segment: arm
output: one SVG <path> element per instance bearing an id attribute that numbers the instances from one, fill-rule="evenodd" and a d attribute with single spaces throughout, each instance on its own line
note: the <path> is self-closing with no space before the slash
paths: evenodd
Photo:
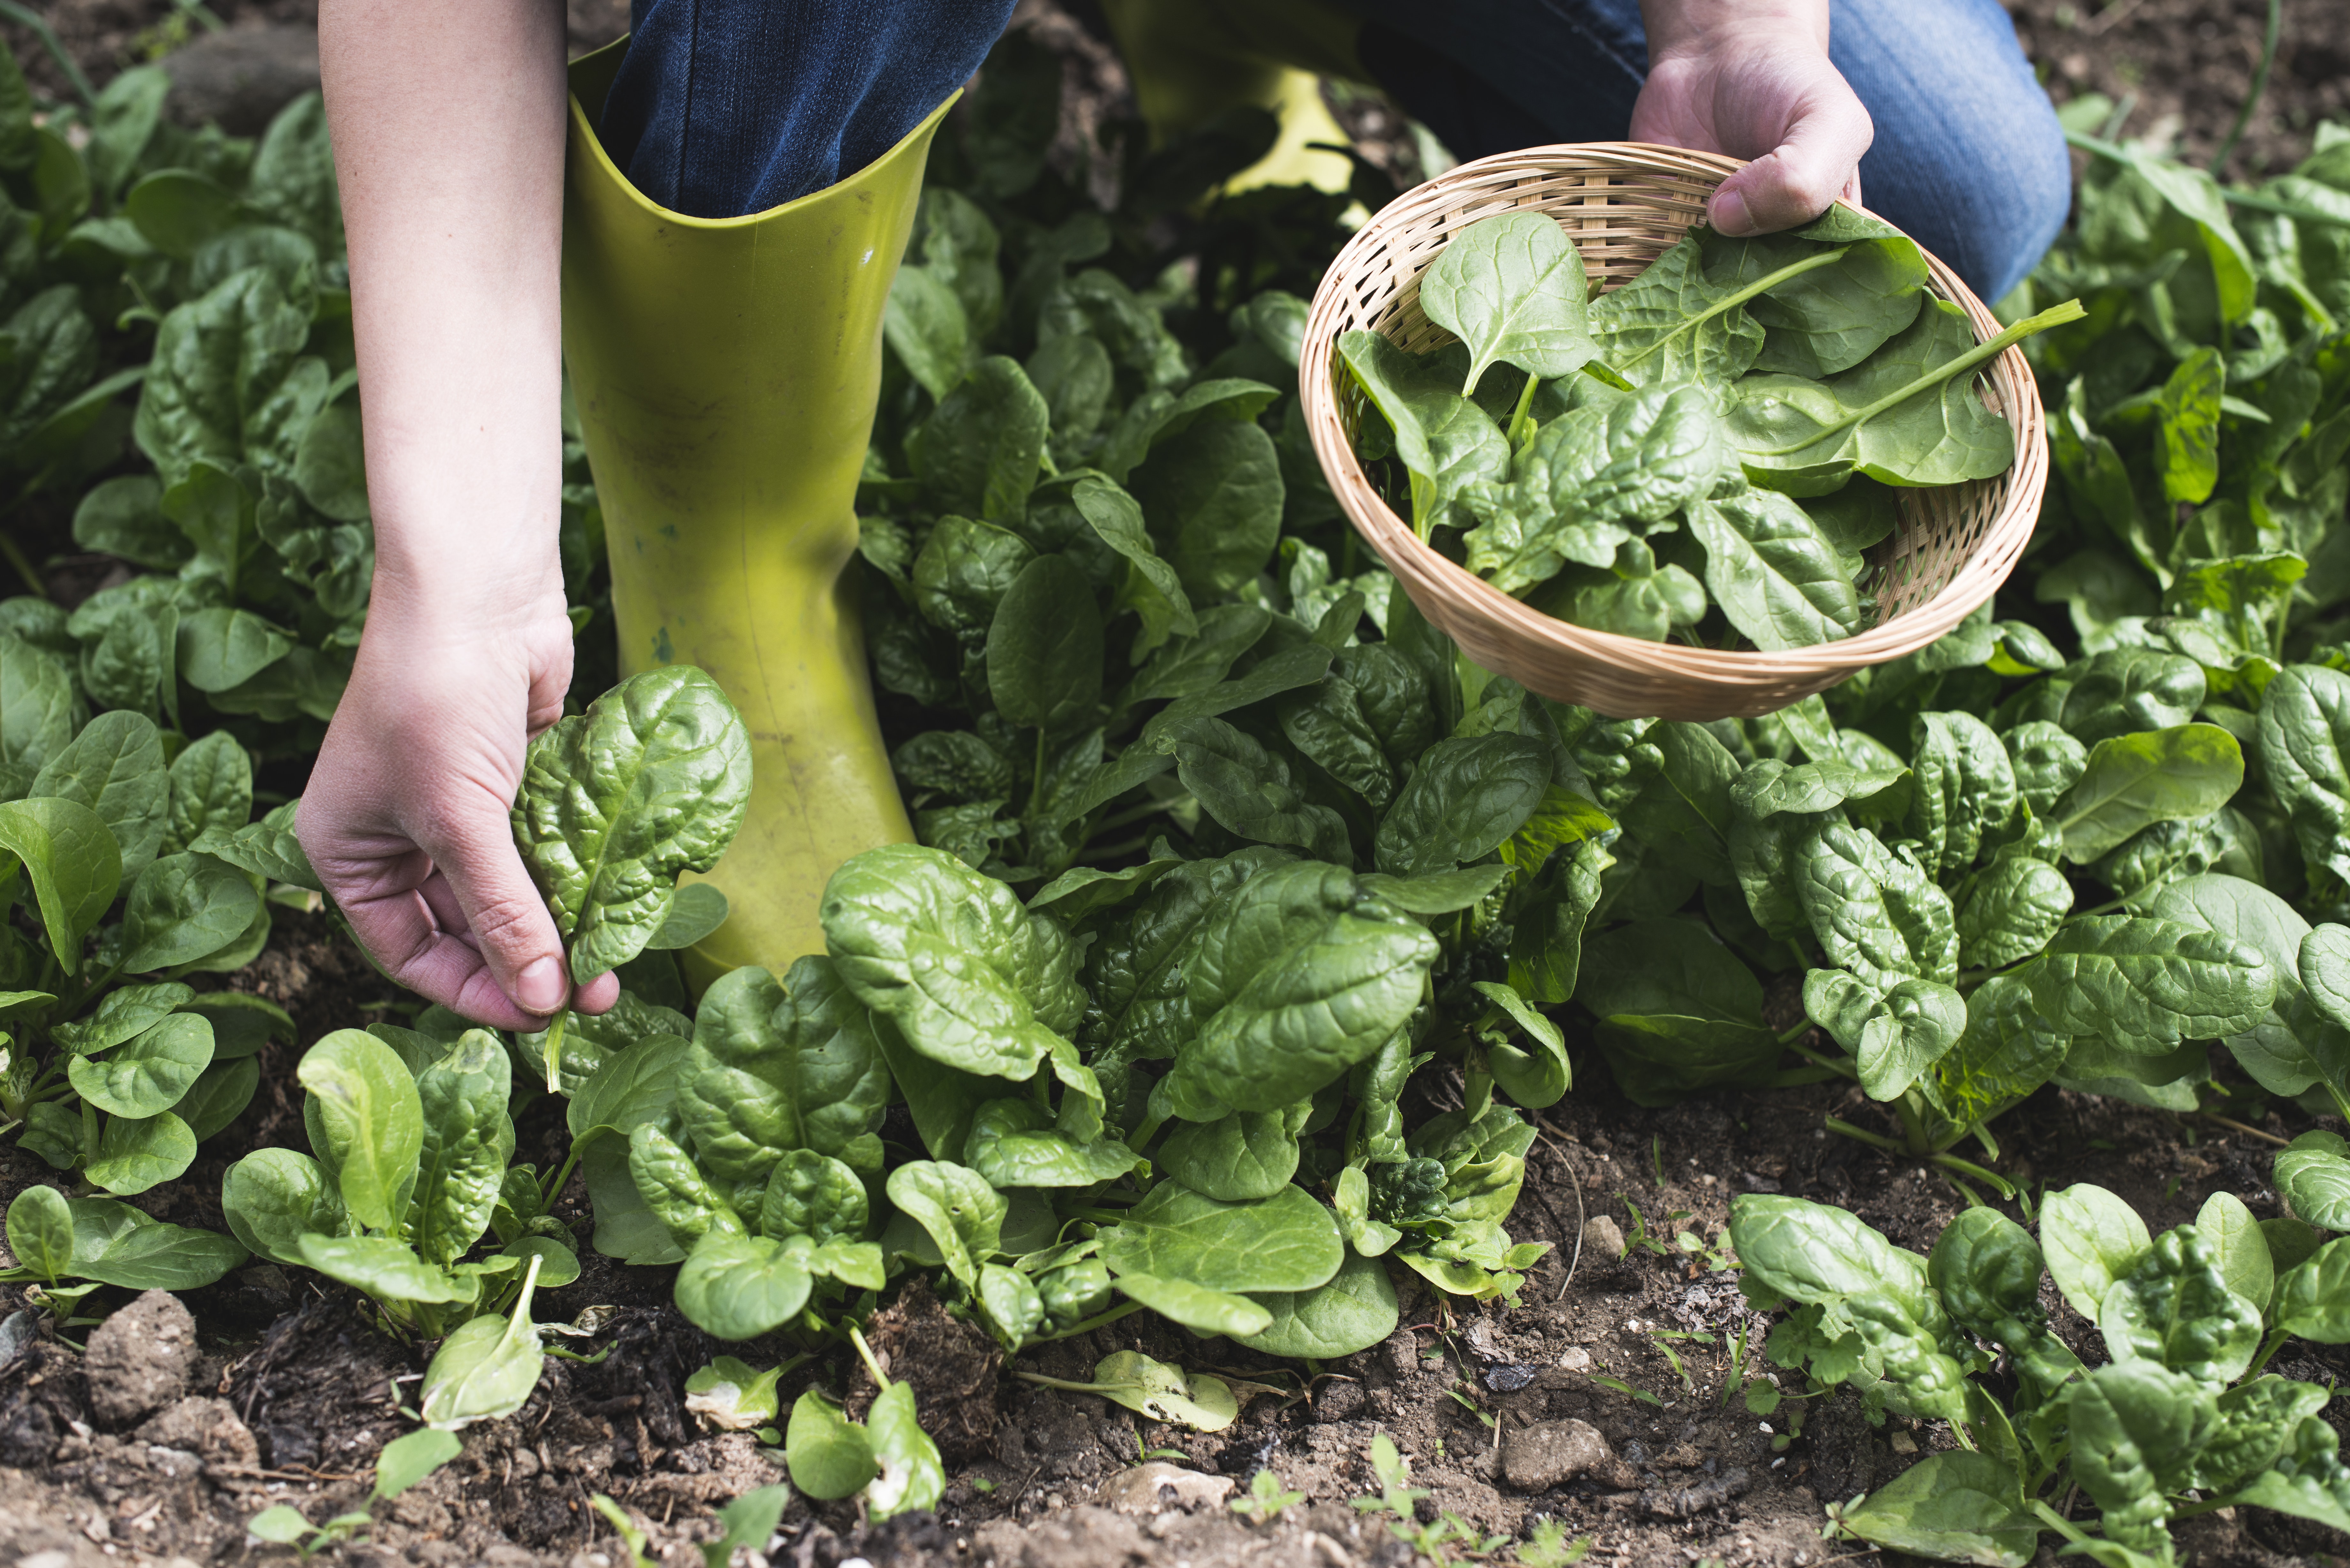
<path id="1" fill-rule="evenodd" d="M 1859 200 L 1858 162 L 1874 137 L 1869 116 L 1828 57 L 1829 0 L 1641 0 L 1649 48 L 1650 74 L 1634 108 L 1632 138 L 1725 153 L 1755 161 L 1725 182 L 1710 202 L 1709 219 L 1722 233 L 1736 235 L 1794 226 L 1817 215 L 1838 198 Z"/>
<path id="2" fill-rule="evenodd" d="M 573 662 L 559 558 L 560 247 L 566 100 L 563 10 L 554 0 L 325 0 L 320 15 L 323 78 L 348 234 L 376 562 L 369 613 L 353 672 L 304 796 L 297 832 L 321 879 L 370 952 L 398 981 L 475 1020 L 505 1028 L 530 1028 L 567 1002 L 599 1012 L 618 992 L 608 976 L 573 997 L 557 930 L 512 844 L 508 810 L 521 781 L 525 740 L 559 716 Z"/>

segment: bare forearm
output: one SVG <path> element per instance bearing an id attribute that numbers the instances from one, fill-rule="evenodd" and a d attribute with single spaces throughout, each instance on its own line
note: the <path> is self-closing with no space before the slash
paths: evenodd
<path id="1" fill-rule="evenodd" d="M 319 16 L 325 88 L 348 234 L 369 482 L 379 557 L 377 611 L 436 619 L 495 609 L 560 587 L 555 535 L 559 517 L 559 272 L 565 96 L 563 11 L 556 0 L 325 0 Z"/>
<path id="2" fill-rule="evenodd" d="M 1679 52 L 1704 38 L 1728 31 L 1771 29 L 1804 36 L 1825 52 L 1829 38 L 1829 0 L 1640 0 L 1650 57 Z"/>

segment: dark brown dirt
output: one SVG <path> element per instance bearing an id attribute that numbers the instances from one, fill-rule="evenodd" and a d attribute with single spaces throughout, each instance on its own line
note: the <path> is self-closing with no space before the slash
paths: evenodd
<path id="1" fill-rule="evenodd" d="M 2123 134 L 2174 140 L 2189 161 L 2208 164 L 2244 103 L 2260 57 L 2268 13 L 2267 0 L 2006 0 L 2025 48 L 2059 104 L 2095 91 L 2132 106 Z M 2281 45 L 2272 76 L 2227 173 L 2243 179 L 2284 172 L 2309 152 L 2315 125 L 2324 119 L 2350 121 L 2350 9 L 2333 0 L 2284 0 Z"/>
<path id="2" fill-rule="evenodd" d="M 888 1305 L 875 1314 L 864 1331 L 883 1376 L 911 1384 L 927 1430 L 949 1464 L 968 1463 L 995 1448 L 1003 1369 L 1001 1348 L 980 1325 L 951 1316 L 926 1282 L 917 1277 Z M 861 1361 L 857 1364 L 846 1407 L 854 1419 L 863 1420 L 881 1391 Z"/>

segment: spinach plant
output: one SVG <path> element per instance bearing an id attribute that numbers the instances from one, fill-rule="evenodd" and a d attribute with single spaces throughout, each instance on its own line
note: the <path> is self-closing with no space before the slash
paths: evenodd
<path id="1" fill-rule="evenodd" d="M 102 1198 L 68 1199 L 51 1186 L 36 1185 L 22 1190 L 7 1208 L 5 1231 L 17 1267 L 0 1273 L 0 1279 L 29 1283 L 36 1299 L 68 1322 L 78 1322 L 72 1312 L 89 1293 L 106 1284 L 131 1290 L 188 1290 L 213 1283 L 246 1259 L 245 1250 L 227 1238 L 157 1220 L 126 1204 Z"/>
<path id="2" fill-rule="evenodd" d="M 665 666 L 639 673 L 534 739 L 512 818 L 525 864 L 546 896 L 569 949 L 572 981 L 582 985 L 651 950 L 689 947 L 724 921 L 727 901 L 706 883 L 679 888 L 679 874 L 711 870 L 742 826 L 751 789 L 748 731 L 715 680 L 690 666 Z M 562 1044 L 569 1011 L 556 1016 L 541 1045 L 549 1093 L 560 1089 Z"/>
<path id="3" fill-rule="evenodd" d="M 2350 1523 L 2350 1480 L 2333 1428 L 2320 1417 L 2329 1390 L 2262 1372 L 2288 1339 L 2350 1343 L 2350 1251 L 2293 1219 L 2257 1222 L 2238 1199 L 2215 1193 L 2193 1221 L 2154 1238 L 2136 1211 L 2106 1189 L 2084 1183 L 2047 1196 L 2040 1210 L 2039 1239 L 1989 1208 L 1968 1209 L 1945 1230 L 1928 1258 L 1899 1249 L 1850 1214 L 1800 1199 L 1750 1194 L 1734 1200 L 1731 1223 L 1745 1293 L 1764 1309 L 1787 1308 L 1767 1347 L 1777 1365 L 1807 1372 L 1815 1385 L 1856 1386 L 1876 1419 L 1888 1412 L 1949 1422 L 1960 1448 L 1929 1455 L 1882 1489 L 1830 1511 L 1838 1533 L 1923 1555 L 2022 1568 L 2051 1530 L 2073 1551 L 2126 1568 L 2174 1562 L 2173 1521 L 2245 1503 L 2340 1526 Z M 2043 1273 L 2102 1334 L 2109 1362 L 2091 1369 L 2051 1329 L 2037 1298 Z M 2075 1486 L 2098 1514 L 2078 1521 L 2058 1508 Z M 2309 1150 L 2350 1170 L 2337 1148 Z"/>
<path id="4" fill-rule="evenodd" d="M 255 823 L 250 757 L 232 736 L 218 732 L 166 757 L 166 737 L 148 717 L 117 709 L 74 727 L 68 703 L 39 767 L 0 808 L 7 898 L 26 906 L 26 925 L 0 927 L 0 1007 L 9 1059 L 0 1072 L 0 1115 L 47 1163 L 117 1196 L 132 1196 L 184 1173 L 202 1141 L 222 1132 L 251 1099 L 259 1077 L 254 1056 L 271 1035 L 290 1035 L 291 1018 L 257 996 L 196 990 L 187 979 L 240 969 L 257 955 L 271 932 L 271 898 L 299 898 L 316 886 L 296 845 L 268 815 Z"/>
<path id="5" fill-rule="evenodd" d="M 308 1049 L 298 1068 L 312 1155 L 278 1147 L 258 1150 L 231 1166 L 223 1183 L 222 1206 L 232 1232 L 252 1251 L 277 1262 L 315 1269 L 369 1296 L 390 1327 L 431 1338 L 477 1320 L 487 1328 L 514 1302 L 510 1338 L 524 1334 L 531 1290 L 567 1283 L 577 1276 L 577 1260 L 565 1241 L 534 1231 L 475 1257 L 503 1198 L 515 1141 L 509 1106 L 512 1069 L 505 1046 L 489 1031 L 471 1031 L 448 1043 L 385 1023 L 368 1031 L 335 1031 Z M 531 1382 L 536 1378 L 536 1339 L 529 1336 Z"/>

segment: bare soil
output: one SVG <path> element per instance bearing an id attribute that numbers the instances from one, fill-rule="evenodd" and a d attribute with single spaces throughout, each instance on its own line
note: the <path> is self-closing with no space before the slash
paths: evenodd
<path id="1" fill-rule="evenodd" d="M 1554 1243 L 1514 1309 L 1468 1307 L 1406 1282 L 1404 1326 L 1384 1345 L 1305 1370 L 1139 1317 L 1005 1362 L 984 1336 L 912 1286 L 876 1320 L 871 1336 L 889 1375 L 910 1380 L 953 1476 L 940 1512 L 867 1528 L 851 1505 L 792 1502 L 768 1560 L 799 1568 L 956 1564 L 1026 1568 L 1351 1568 L 1410 1563 L 1413 1551 L 1349 1501 L 1377 1490 L 1367 1452 L 1384 1431 L 1411 1458 L 1423 1522 L 1451 1513 L 1482 1535 L 1520 1537 L 1546 1516 L 1593 1540 L 1592 1560 L 1635 1568 L 1705 1563 L 1811 1568 L 1879 1554 L 1821 1538 L 1825 1504 L 1873 1488 L 1950 1438 L 1930 1425 L 1872 1427 L 1850 1396 L 1753 1414 L 1743 1393 L 1772 1372 L 1759 1347 L 1764 1329 L 1714 1253 L 1736 1193 L 1778 1190 L 1845 1205 L 1907 1247 L 1926 1249 L 1960 1201 L 1939 1174 L 1824 1130 L 1826 1115 L 1877 1127 L 1877 1107 L 1833 1085 L 1698 1100 L 1660 1111 L 1630 1106 L 1570 1023 L 1579 1084 L 1543 1122 L 1512 1233 Z M 582 1278 L 539 1299 L 540 1320 L 589 1327 L 563 1344 L 597 1360 L 555 1361 L 523 1412 L 467 1429 L 462 1457 L 391 1503 L 368 1501 L 377 1452 L 400 1431 L 429 1349 L 383 1334 L 362 1300 L 316 1277 L 258 1263 L 183 1298 L 197 1329 L 185 1397 L 154 1419 L 97 1421 L 84 1352 L 0 1286 L 0 1563 L 42 1568 L 293 1560 L 244 1536 L 244 1521 L 280 1501 L 318 1521 L 356 1509 L 373 1522 L 333 1555 L 364 1562 L 620 1568 L 629 1555 L 588 1501 L 610 1496 L 649 1533 L 656 1560 L 685 1568 L 730 1499 L 785 1477 L 751 1434 L 708 1432 L 684 1406 L 684 1379 L 722 1349 L 764 1366 L 789 1354 L 783 1345 L 718 1345 L 671 1307 L 669 1271 L 624 1268 L 592 1252 L 585 1187 L 575 1179 L 555 1210 L 581 1241 Z M 2249 1100 L 2240 1127 L 2046 1090 L 1996 1125 L 2002 1173 L 2032 1190 L 2094 1179 L 2168 1226 L 2225 1189 L 2269 1217 L 2272 1144 L 2318 1122 Z M 2172 117 L 2189 154 L 2216 146 L 2243 96 L 2264 10 L 2260 0 L 2015 1 L 2018 27 L 2056 95 L 2137 93 L 2133 135 Z M 314 1038 L 410 1006 L 324 918 L 285 915 L 265 956 L 224 982 L 286 1005 L 301 1038 L 268 1048 L 261 1094 L 183 1178 L 137 1200 L 160 1218 L 219 1229 L 219 1176 L 254 1147 L 304 1145 L 293 1063 Z M 2290 167 L 2324 116 L 2350 117 L 2350 10 L 2317 0 L 2291 0 L 2278 70 L 2235 168 L 2248 174 Z M 1098 1358 L 1128 1348 L 1267 1386 L 1223 1433 L 1192 1434 L 1023 1376 L 1086 1381 Z M 173 26 L 170 0 L 57 0 L 38 6 L 95 80 L 151 57 Z M 2195 1562 L 2244 1568 L 2350 1560 L 2350 1540 L 2270 1515 L 2209 1516 L 2180 1533 Z M 1114 112 L 1126 86 L 1114 57 L 1070 14 L 1030 1 L 1023 19 L 1055 31 L 1094 113 Z M 1409 131 L 1378 99 L 1346 99 L 1342 118 L 1401 180 L 1416 171 Z M 1263 1467 L 1306 1499 L 1271 1524 L 1247 1524 L 1225 1504 Z M 316 0 L 210 0 L 231 27 L 314 24 Z M 596 47 L 626 27 L 626 0 L 570 0 L 572 47 Z M 794 1374 L 784 1397 L 817 1383 L 859 1404 L 873 1389 L 852 1358 L 836 1357 Z M 1536 1439 L 1572 1420 L 1596 1429 L 1569 1477 L 1542 1476 Z M 560 1161 L 564 1134 L 552 1105 L 523 1116 L 517 1158 Z M 50 560 L 49 588 L 70 602 L 106 581 L 104 557 Z M 0 1151 L 0 1205 L 51 1172 L 13 1147 Z M 0 22 L 39 91 L 62 95 L 65 82 L 19 27 Z M 2278 1370 L 2324 1383 L 2350 1376 L 2350 1355 L 2318 1350 Z M 2060 1327 L 2088 1347 L 2093 1336 L 2051 1293 Z"/>

